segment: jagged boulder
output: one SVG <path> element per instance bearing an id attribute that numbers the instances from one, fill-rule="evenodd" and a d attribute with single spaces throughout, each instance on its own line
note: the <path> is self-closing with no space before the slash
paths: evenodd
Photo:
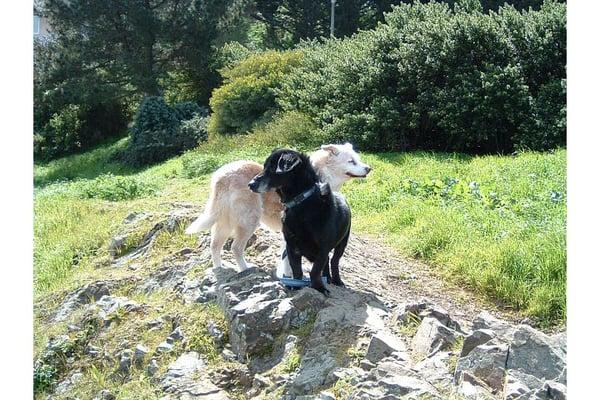
<path id="1" fill-rule="evenodd" d="M 508 345 L 498 340 L 494 339 L 487 343 L 477 346 L 465 357 L 460 358 L 457 363 L 455 375 L 456 382 L 461 382 L 463 372 L 467 372 L 474 377 L 483 382 L 491 389 L 494 394 L 502 393 L 504 387 L 504 383 L 506 371 L 506 362 L 508 354 Z"/>
<path id="2" fill-rule="evenodd" d="M 369 343 L 365 357 L 366 359 L 375 364 L 384 358 L 389 356 L 395 352 L 406 352 L 406 345 L 400 338 L 388 332 L 380 332 L 372 337 Z"/>
<path id="3" fill-rule="evenodd" d="M 466 336 L 461 350 L 460 357 L 464 357 L 468 355 L 474 348 L 482 344 L 486 343 L 497 336 L 492 330 L 488 329 L 479 329 L 474 331 L 470 334 Z"/>
<path id="4" fill-rule="evenodd" d="M 551 337 L 527 325 L 520 325 L 514 330 L 513 338 L 507 360 L 507 368 L 510 370 L 517 370 L 542 380 L 553 380 L 559 377 L 563 371 L 566 365 L 566 338 L 563 334 L 553 337 Z"/>
<path id="5" fill-rule="evenodd" d="M 413 337 L 411 346 L 413 358 L 419 360 L 430 356 L 439 351 L 446 350 L 452 347 L 457 340 L 460 334 L 452 329 L 442 324 L 438 319 L 430 317 L 425 317 L 421 323 L 414 337 Z"/>

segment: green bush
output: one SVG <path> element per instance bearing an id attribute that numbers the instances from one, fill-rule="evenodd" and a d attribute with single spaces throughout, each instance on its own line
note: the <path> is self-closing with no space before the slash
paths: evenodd
<path id="1" fill-rule="evenodd" d="M 204 116 L 197 114 L 190 119 L 182 121 L 180 125 L 180 136 L 188 143 L 184 146 L 187 148 L 195 147 L 199 143 L 207 140 L 208 136 L 207 127 L 210 119 L 208 116 Z"/>
<path id="2" fill-rule="evenodd" d="M 252 135 L 248 137 L 246 143 L 261 148 L 287 147 L 291 146 L 304 151 L 308 151 L 313 150 L 325 142 L 325 137 L 322 131 L 317 127 L 309 116 L 300 112 L 294 111 L 290 111 L 275 116 L 272 121 L 254 130 Z"/>
<path id="3" fill-rule="evenodd" d="M 117 176 L 110 174 L 104 174 L 92 180 L 80 182 L 76 183 L 82 198 L 93 198 L 114 201 L 128 200 L 148 195 L 154 193 L 155 189 L 152 185 L 134 178 L 126 176 Z"/>
<path id="4" fill-rule="evenodd" d="M 418 2 L 412 5 L 400 5 L 386 15 L 386 22 L 373 31 L 365 31 L 345 40 L 330 40 L 322 45 L 309 44 L 305 49 L 301 65 L 285 77 L 280 89 L 276 90 L 278 103 L 285 110 L 298 110 L 310 116 L 330 141 L 350 140 L 365 149 L 376 150 L 428 149 L 482 153 L 509 152 L 524 146 L 541 150 L 564 145 L 566 134 L 564 127 L 565 101 L 562 82 L 565 78 L 566 46 L 566 8 L 564 4 L 546 2 L 539 11 L 519 12 L 512 7 L 504 7 L 497 13 L 484 14 L 475 2 L 461 2 L 452 9 L 447 4 L 432 2 L 424 5 Z"/>
<path id="5" fill-rule="evenodd" d="M 162 97 L 147 97 L 141 104 L 135 119 L 135 124 L 131 133 L 131 142 L 127 161 L 135 165 L 145 165 L 161 161 L 194 147 L 202 140 L 206 139 L 205 129 L 206 125 L 202 109 L 193 103 L 185 103 L 169 107 Z M 188 123 L 182 124 L 187 121 L 181 119 L 189 117 Z"/>
<path id="6" fill-rule="evenodd" d="M 208 129 L 211 134 L 245 133 L 259 123 L 268 121 L 277 110 L 274 91 L 279 87 L 285 75 L 289 73 L 300 61 L 302 53 L 298 51 L 281 52 L 277 51 L 268 51 L 263 53 L 253 55 L 236 64 L 231 68 L 226 68 L 221 71 L 224 78 L 224 84 L 214 91 L 210 101 L 210 105 L 213 112 Z"/>
<path id="7" fill-rule="evenodd" d="M 208 174 L 213 172 L 221 166 L 222 162 L 222 158 L 220 157 L 202 153 L 195 154 L 190 154 L 183 158 L 182 159 L 182 173 L 185 178 L 193 178 Z"/>
<path id="8" fill-rule="evenodd" d="M 173 107 L 178 119 L 181 121 L 190 120 L 196 115 L 207 115 L 208 111 L 204 108 L 201 108 L 197 103 L 189 101 L 184 101 L 186 102 L 182 102 L 174 104 Z"/>

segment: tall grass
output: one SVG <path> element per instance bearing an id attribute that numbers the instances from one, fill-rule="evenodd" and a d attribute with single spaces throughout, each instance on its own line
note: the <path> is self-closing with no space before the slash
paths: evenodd
<path id="1" fill-rule="evenodd" d="M 355 230 L 382 235 L 385 239 L 407 255 L 424 259 L 436 265 L 443 276 L 460 284 L 466 284 L 490 298 L 538 318 L 541 324 L 560 324 L 566 315 L 566 150 L 561 150 L 551 153 L 522 153 L 516 156 L 471 157 L 449 154 L 416 153 L 368 155 L 364 158 L 374 167 L 368 179 L 351 182 L 344 190 L 353 209 Z"/>

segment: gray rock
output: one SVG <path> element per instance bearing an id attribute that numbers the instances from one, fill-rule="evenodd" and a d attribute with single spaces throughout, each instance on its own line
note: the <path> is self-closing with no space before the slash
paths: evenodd
<path id="1" fill-rule="evenodd" d="M 128 238 L 128 235 L 124 234 L 122 235 L 118 235 L 114 237 L 110 240 L 108 248 L 109 252 L 112 257 L 116 257 L 120 254 L 122 253 L 125 248 L 125 245 Z"/>
<path id="2" fill-rule="evenodd" d="M 114 400 L 117 398 L 109 391 L 111 390 L 104 389 L 96 396 L 94 400 Z"/>
<path id="3" fill-rule="evenodd" d="M 147 372 L 149 376 L 154 376 L 157 371 L 158 371 L 159 367 L 158 363 L 157 363 L 156 359 L 153 358 L 150 362 L 147 367 Z"/>
<path id="4" fill-rule="evenodd" d="M 250 268 L 235 275 L 222 276 L 216 280 L 225 279 L 225 282 L 217 286 L 217 301 L 225 313 L 230 325 L 230 341 L 233 350 L 239 359 L 244 359 L 248 356 L 257 355 L 263 355 L 271 350 L 274 338 L 288 328 L 291 317 L 291 307 L 280 306 L 286 294 L 281 284 L 274 282 L 267 282 L 270 278 L 267 273 L 256 268 Z"/>
<path id="5" fill-rule="evenodd" d="M 174 261 L 168 260 L 163 262 L 158 269 L 152 272 L 139 287 L 139 291 L 148 294 L 159 290 L 172 289 L 176 289 L 181 286 L 183 288 L 186 275 L 191 269 L 198 265 L 203 263 L 205 259 L 190 258 L 190 259 L 183 261 Z"/>
<path id="6" fill-rule="evenodd" d="M 86 348 L 85 353 L 90 356 L 94 358 L 100 356 L 102 353 L 102 349 L 96 346 L 90 345 L 89 344 Z"/>
<path id="7" fill-rule="evenodd" d="M 336 382 L 340 380 L 348 382 L 353 385 L 355 385 L 362 381 L 367 374 L 367 373 L 364 369 L 355 367 L 346 367 L 344 368 L 338 368 L 331 371 L 328 376 L 326 382 Z"/>
<path id="8" fill-rule="evenodd" d="M 145 357 L 149 352 L 149 349 L 141 344 L 138 344 L 135 349 L 134 352 L 134 360 L 136 364 L 140 364 L 144 361 Z"/>
<path id="9" fill-rule="evenodd" d="M 268 377 L 258 374 L 255 374 L 252 383 L 252 387 L 261 389 L 264 388 L 271 386 L 272 382 L 271 381 Z"/>
<path id="10" fill-rule="evenodd" d="M 321 391 L 318 396 L 318 399 L 321 400 L 336 400 L 335 394 L 329 391 Z"/>
<path id="11" fill-rule="evenodd" d="M 182 329 L 181 331 L 181 327 L 177 327 L 169 336 L 172 340 L 176 341 L 180 341 L 184 339 L 185 336 L 184 335 Z"/>
<path id="12" fill-rule="evenodd" d="M 432 306 L 432 304 L 425 300 L 420 300 L 422 301 L 414 302 L 404 303 L 397 306 L 394 310 L 392 314 L 392 323 L 395 324 L 397 323 L 402 324 L 408 323 L 411 316 L 420 318 L 419 315 L 420 314 Z"/>
<path id="13" fill-rule="evenodd" d="M 515 327 L 509 323 L 505 321 L 500 320 L 496 318 L 486 311 L 483 311 L 474 318 L 473 323 L 473 330 L 477 330 L 486 329 L 493 331 L 497 336 L 501 337 L 508 338 L 512 335 L 515 330 Z"/>
<path id="14" fill-rule="evenodd" d="M 55 390 L 55 394 L 59 395 L 63 394 L 67 392 L 83 377 L 83 373 L 79 370 L 77 370 L 70 375 L 62 381 L 57 385 Z"/>
<path id="15" fill-rule="evenodd" d="M 480 329 L 472 332 L 470 335 L 466 336 L 461 350 L 460 357 L 464 357 L 469 354 L 470 351 L 476 347 L 487 342 L 497 336 L 492 330 L 488 329 Z"/>
<path id="16" fill-rule="evenodd" d="M 219 347 L 223 347 L 225 339 L 225 335 L 224 332 L 219 329 L 215 322 L 211 320 L 208 324 L 207 329 L 209 334 L 213 339 L 214 343 Z"/>
<path id="17" fill-rule="evenodd" d="M 227 349 L 223 349 L 222 353 L 221 351 L 221 355 L 225 361 L 237 361 L 237 356 L 231 350 Z"/>
<path id="18" fill-rule="evenodd" d="M 518 370 L 526 374 L 531 375 L 541 380 L 553 380 L 559 377 L 565 368 L 566 362 L 566 349 L 563 337 L 559 336 L 553 338 L 527 325 L 519 325 L 514 332 L 506 365 L 508 369 Z"/>
<path id="19" fill-rule="evenodd" d="M 394 352 L 406 352 L 406 346 L 402 340 L 399 337 L 395 336 L 388 332 L 382 332 L 373 336 L 370 341 L 368 347 L 365 357 L 367 360 L 375 364 L 384 358 L 389 356 Z"/>
<path id="20" fill-rule="evenodd" d="M 494 339 L 486 343 L 476 347 L 465 357 L 459 358 L 456 368 L 455 376 L 456 382 L 460 381 L 462 372 L 466 371 L 489 386 L 494 394 L 502 392 L 504 385 L 506 362 L 508 351 L 508 345 L 497 340 L 498 339 Z"/>
<path id="21" fill-rule="evenodd" d="M 128 225 L 129 224 L 135 224 L 152 216 L 152 214 L 144 212 L 133 212 L 124 218 L 123 223 L 124 224 Z"/>
<path id="22" fill-rule="evenodd" d="M 137 303 L 125 297 L 118 297 L 106 295 L 103 296 L 94 304 L 93 309 L 97 310 L 99 316 L 107 322 L 110 322 L 111 315 L 115 313 L 119 310 L 126 312 L 134 312 L 140 310 L 141 306 Z"/>
<path id="23" fill-rule="evenodd" d="M 411 343 L 413 358 L 418 359 L 422 359 L 430 356 L 439 351 L 449 349 L 457 340 L 459 333 L 441 324 L 437 319 L 430 317 L 425 317 L 422 322 L 413 338 Z"/>
<path id="24" fill-rule="evenodd" d="M 472 375 L 469 372 L 465 371 L 461 373 L 458 383 L 456 391 L 460 396 L 466 400 L 494 400 L 495 398 L 490 391 L 491 389 L 483 382 Z"/>
<path id="25" fill-rule="evenodd" d="M 170 364 L 166 373 L 161 377 L 160 381 L 161 389 L 167 394 L 164 399 L 205 400 L 228 400 L 229 398 L 225 392 L 212 383 L 205 374 L 206 363 L 200 357 L 198 353 L 194 352 L 189 352 L 181 355 L 177 360 Z"/>
<path id="26" fill-rule="evenodd" d="M 412 371 L 399 364 L 396 360 L 383 359 L 375 369 L 371 370 L 364 380 L 357 385 L 354 393 L 351 399 L 389 399 L 412 398 L 420 398 L 441 399 L 437 389 Z"/>
<path id="27" fill-rule="evenodd" d="M 119 372 L 124 373 L 128 373 L 132 365 L 133 351 L 127 349 L 123 351 L 122 351 L 120 355 L 119 366 Z"/>
<path id="28" fill-rule="evenodd" d="M 543 381 L 531 375 L 525 373 L 519 370 L 511 370 L 507 370 L 505 389 L 505 399 L 515 399 L 527 393 L 529 393 L 533 390 L 541 388 L 543 385 Z"/>
<path id="29" fill-rule="evenodd" d="M 552 381 L 546 381 L 542 389 L 550 399 L 555 400 L 566 400 L 567 396 L 567 389 L 565 385 L 558 382 Z"/>
<path id="30" fill-rule="evenodd" d="M 428 318 L 434 318 L 440 322 L 444 326 L 456 331 L 463 333 L 462 329 L 459 323 L 451 317 L 449 313 L 444 309 L 435 305 L 432 305 L 421 311 L 418 315 L 421 319 Z"/>
<path id="31" fill-rule="evenodd" d="M 450 371 L 449 365 L 451 357 L 454 357 L 453 353 L 444 351 L 439 351 L 433 355 L 411 366 L 411 369 L 439 389 L 442 388 L 449 390 L 453 387 L 453 381 L 454 371 Z"/>
<path id="32" fill-rule="evenodd" d="M 156 352 L 159 353 L 167 353 L 173 350 L 173 346 L 172 344 L 165 341 L 165 342 L 160 343 L 157 347 Z"/>
<path id="33" fill-rule="evenodd" d="M 368 371 L 375 367 L 376 365 L 368 360 L 366 359 L 364 359 L 360 361 L 360 368 L 366 371 Z"/>
<path id="34" fill-rule="evenodd" d="M 88 284 L 68 295 L 66 300 L 62 304 L 55 315 L 54 320 L 56 323 L 64 320 L 76 309 L 81 305 L 90 303 L 99 300 L 102 296 L 109 295 L 113 284 L 108 282 L 101 281 Z"/>

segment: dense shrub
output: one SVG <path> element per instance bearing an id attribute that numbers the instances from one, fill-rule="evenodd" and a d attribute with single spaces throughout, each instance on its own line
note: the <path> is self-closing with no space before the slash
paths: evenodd
<path id="1" fill-rule="evenodd" d="M 204 114 L 196 114 L 191 118 L 187 120 L 182 121 L 180 127 L 180 135 L 184 141 L 186 141 L 185 147 L 189 148 L 194 146 L 200 142 L 206 141 L 208 138 L 207 125 L 208 127 L 209 117 Z"/>
<path id="2" fill-rule="evenodd" d="M 309 115 L 324 132 L 328 140 L 352 140 L 362 147 L 374 150 L 430 149 L 475 152 L 508 152 L 522 146 L 543 149 L 564 145 L 566 134 L 564 124 L 565 105 L 564 86 L 566 54 L 566 5 L 548 1 L 537 11 L 520 13 L 512 7 L 504 7 L 497 13 L 484 14 L 476 2 L 462 2 L 453 8 L 441 3 L 417 4 L 401 5 L 386 15 L 386 23 L 371 31 L 362 32 L 346 40 L 331 40 L 322 45 L 308 45 L 301 66 L 285 77 L 281 89 L 277 90 L 278 103 L 286 110 L 299 110 Z"/>
<path id="3" fill-rule="evenodd" d="M 147 97 L 141 104 L 135 119 L 135 124 L 131 133 L 131 143 L 129 153 L 129 161 L 135 165 L 143 165 L 161 161 L 178 154 L 197 145 L 199 141 L 206 139 L 206 120 L 205 111 L 193 103 L 178 104 L 173 107 L 168 106 L 162 97 Z"/>
<path id="4" fill-rule="evenodd" d="M 207 110 L 200 107 L 197 103 L 189 101 L 185 101 L 187 102 L 182 102 L 174 104 L 173 107 L 177 117 L 181 121 L 188 120 L 192 118 L 196 115 L 203 114 L 207 114 Z"/>
<path id="5" fill-rule="evenodd" d="M 276 51 L 268 51 L 263 53 L 253 55 L 236 64 L 231 68 L 226 68 L 221 71 L 224 78 L 224 84 L 213 92 L 210 103 L 213 113 L 209 126 L 209 133 L 223 134 L 228 133 L 243 133 L 249 130 L 258 123 L 268 121 L 276 110 L 276 106 L 274 90 L 279 87 L 284 77 L 301 60 L 301 51 L 280 52 Z"/>

